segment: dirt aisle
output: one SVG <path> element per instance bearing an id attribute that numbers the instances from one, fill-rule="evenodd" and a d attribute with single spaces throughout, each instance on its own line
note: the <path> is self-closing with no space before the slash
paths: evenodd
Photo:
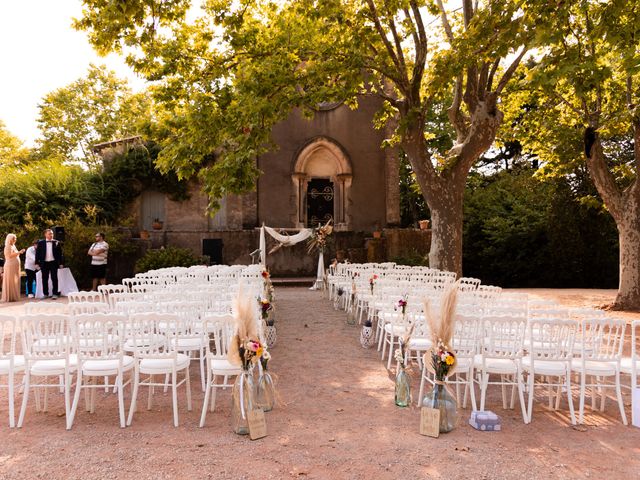
<path id="1" fill-rule="evenodd" d="M 302 288 L 277 288 L 278 343 L 272 350 L 272 370 L 278 377 L 280 404 L 267 415 L 269 437 L 253 442 L 230 432 L 230 390 L 219 393 L 217 411 L 208 415 L 205 429 L 197 428 L 202 404 L 197 365 L 194 361 L 191 371 L 194 410 L 188 413 L 183 391 L 180 396 L 180 428 L 172 427 L 170 395 L 155 394 L 152 412 L 144 409 L 147 392 L 143 391 L 132 427 L 121 430 L 117 425 L 116 397 L 99 395 L 96 414 L 78 412 L 72 432 L 65 432 L 62 399 L 57 393 L 50 396 L 50 413 L 38 415 L 31 404 L 23 430 L 9 430 L 5 423 L 7 411 L 6 391 L 0 391 L 0 479 L 64 478 L 101 479 L 245 478 L 382 479 L 433 478 L 507 479 L 552 478 L 636 478 L 640 467 L 640 429 L 621 426 L 614 403 L 608 402 L 605 414 L 586 415 L 587 427 L 572 429 L 566 417 L 566 402 L 560 412 L 549 412 L 538 398 L 532 425 L 524 425 L 519 411 L 503 411 L 497 390 L 491 394 L 486 404 L 503 418 L 503 431 L 498 433 L 477 432 L 466 424 L 470 411 L 461 409 L 458 429 L 435 440 L 418 435 L 419 409 L 395 407 L 393 373 L 388 373 L 374 348 L 367 351 L 359 346 L 359 328 L 346 325 L 344 312 L 336 312 L 322 294 Z M 416 393 L 419 373 L 413 370 L 413 386 Z"/>

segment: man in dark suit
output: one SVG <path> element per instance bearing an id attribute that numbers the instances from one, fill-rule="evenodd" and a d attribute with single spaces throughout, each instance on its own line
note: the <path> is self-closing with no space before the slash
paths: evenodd
<path id="1" fill-rule="evenodd" d="M 42 281 L 43 293 L 45 297 L 49 297 L 49 276 L 51 276 L 53 290 L 51 298 L 56 300 L 60 294 L 58 287 L 58 269 L 63 267 L 63 256 L 61 243 L 53 238 L 54 235 L 51 229 L 44 230 L 45 239 L 38 241 L 36 248 L 36 265 L 40 266 L 42 274 Z"/>

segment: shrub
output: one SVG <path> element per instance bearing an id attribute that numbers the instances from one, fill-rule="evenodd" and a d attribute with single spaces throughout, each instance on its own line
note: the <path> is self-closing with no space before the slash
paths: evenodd
<path id="1" fill-rule="evenodd" d="M 184 248 L 169 247 L 165 248 L 148 250 L 146 254 L 136 262 L 135 271 L 139 273 L 162 268 L 171 267 L 187 267 L 203 263 L 203 259 L 194 255 L 191 250 Z"/>

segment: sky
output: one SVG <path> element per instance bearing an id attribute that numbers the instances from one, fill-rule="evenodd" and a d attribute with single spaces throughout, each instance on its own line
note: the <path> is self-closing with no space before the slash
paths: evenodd
<path id="1" fill-rule="evenodd" d="M 105 65 L 120 77 L 128 79 L 134 90 L 142 89 L 143 83 L 125 64 L 123 59 L 115 55 L 100 58 L 89 44 L 85 33 L 74 30 L 71 25 L 72 19 L 81 17 L 82 7 L 81 0 L 0 0 L 0 117 L 9 131 L 24 141 L 27 146 L 32 146 L 38 134 L 36 119 L 38 114 L 38 105 L 43 96 L 51 91 L 64 86 L 85 75 L 90 63 Z"/>

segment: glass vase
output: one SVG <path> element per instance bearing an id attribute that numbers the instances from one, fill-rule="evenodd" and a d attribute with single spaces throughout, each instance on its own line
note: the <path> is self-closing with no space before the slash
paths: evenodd
<path id="1" fill-rule="evenodd" d="M 399 367 L 398 372 L 396 376 L 395 389 L 395 405 L 402 407 L 408 407 L 410 404 L 410 377 L 406 372 L 404 367 Z"/>
<path id="2" fill-rule="evenodd" d="M 425 395 L 422 401 L 422 406 L 437 409 L 440 411 L 440 433 L 445 433 L 449 432 L 455 428 L 457 420 L 457 402 L 445 384 L 436 383 L 433 387 L 433 389 Z"/>
<path id="3" fill-rule="evenodd" d="M 356 313 L 355 296 L 352 294 L 350 303 L 349 308 L 347 314 L 347 324 L 350 325 L 355 325 L 356 323 Z"/>
<path id="4" fill-rule="evenodd" d="M 264 370 L 261 375 L 260 375 L 256 384 L 255 407 L 260 408 L 264 411 L 267 412 L 272 410 L 275 404 L 275 388 L 272 377 L 268 371 Z"/>
<path id="5" fill-rule="evenodd" d="M 241 435 L 245 435 L 249 434 L 248 419 L 248 414 L 254 407 L 254 384 L 252 371 L 247 369 L 237 376 L 232 391 L 232 426 L 234 433 Z"/>

